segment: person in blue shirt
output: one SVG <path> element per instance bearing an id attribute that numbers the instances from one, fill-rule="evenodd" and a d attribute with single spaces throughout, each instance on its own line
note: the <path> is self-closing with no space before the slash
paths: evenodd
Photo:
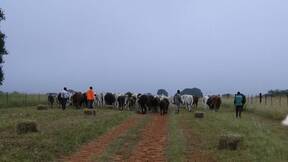
<path id="1" fill-rule="evenodd" d="M 241 114 L 243 110 L 244 103 L 244 99 L 243 95 L 239 92 L 236 93 L 238 94 L 236 94 L 234 99 L 234 103 L 236 110 L 236 118 L 241 118 Z"/>

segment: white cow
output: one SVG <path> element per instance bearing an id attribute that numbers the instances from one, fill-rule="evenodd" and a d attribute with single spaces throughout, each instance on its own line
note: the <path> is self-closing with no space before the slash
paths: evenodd
<path id="1" fill-rule="evenodd" d="M 207 104 L 209 97 L 210 96 L 204 96 L 202 100 L 202 103 L 204 108 L 208 109 L 208 105 Z"/>
<path id="2" fill-rule="evenodd" d="M 102 93 L 97 94 L 97 92 L 95 98 L 95 102 L 94 102 L 97 107 L 103 107 L 104 105 L 104 94 L 106 94 L 102 92 Z"/>
<path id="3" fill-rule="evenodd" d="M 186 106 L 186 110 L 187 109 L 191 112 L 192 111 L 193 101 L 193 96 L 191 95 L 182 95 L 181 97 L 182 103 Z"/>
<path id="4" fill-rule="evenodd" d="M 283 125 L 288 126 L 288 114 L 286 117 L 282 122 Z"/>

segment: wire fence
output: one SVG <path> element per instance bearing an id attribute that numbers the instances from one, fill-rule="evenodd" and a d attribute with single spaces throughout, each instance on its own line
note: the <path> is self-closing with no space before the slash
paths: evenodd
<path id="1" fill-rule="evenodd" d="M 0 93 L 0 108 L 18 107 L 34 106 L 36 105 L 43 104 L 47 104 L 48 102 L 48 96 L 45 94 L 31 94 L 13 93 Z"/>

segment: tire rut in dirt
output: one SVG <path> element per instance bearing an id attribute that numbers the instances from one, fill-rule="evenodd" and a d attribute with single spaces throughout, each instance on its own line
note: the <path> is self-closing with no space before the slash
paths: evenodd
<path id="1" fill-rule="evenodd" d="M 135 149 L 127 161 L 135 162 L 139 161 L 166 161 L 165 150 L 166 152 L 167 140 L 167 130 L 168 132 L 167 123 L 167 116 L 162 116 L 158 115 L 154 114 L 156 115 L 153 115 L 152 119 L 145 127 L 141 133 L 141 137 L 139 142 Z M 121 161 L 121 158 L 116 160 Z"/>
<path id="2" fill-rule="evenodd" d="M 62 158 L 64 159 L 60 161 L 75 162 L 84 162 L 91 161 L 91 158 L 93 155 L 100 156 L 105 150 L 110 143 L 121 135 L 128 131 L 128 129 L 136 125 L 136 124 L 139 120 L 141 117 L 137 115 L 132 117 L 131 117 L 117 126 L 113 129 L 101 136 L 96 140 L 92 141 L 89 143 L 81 147 L 78 152 L 68 157 Z"/>

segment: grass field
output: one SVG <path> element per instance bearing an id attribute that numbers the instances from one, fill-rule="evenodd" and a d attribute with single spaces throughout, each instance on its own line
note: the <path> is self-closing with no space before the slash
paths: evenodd
<path id="1" fill-rule="evenodd" d="M 279 121 L 278 121 L 250 113 L 244 113 L 241 120 L 234 117 L 234 112 L 227 108 L 223 108 L 220 112 L 206 112 L 205 116 L 206 115 L 205 119 L 198 119 L 194 118 L 194 114 L 188 113 L 183 113 L 180 115 L 174 117 L 178 120 L 182 120 L 187 123 L 193 131 L 194 137 L 200 141 L 197 145 L 194 145 L 194 147 L 202 151 L 208 152 L 214 156 L 220 161 L 250 161 L 269 162 L 276 161 L 278 162 L 283 161 L 288 161 L 288 128 L 282 126 Z M 239 134 L 243 136 L 243 141 L 240 146 L 240 149 L 236 151 L 222 151 L 217 149 L 218 142 L 219 138 L 222 134 L 232 134 Z"/>
<path id="2" fill-rule="evenodd" d="M 257 97 L 253 97 L 253 99 L 249 98 L 247 98 L 247 103 L 245 106 L 245 107 L 249 113 L 250 112 L 267 118 L 278 120 L 282 120 L 287 116 L 288 112 L 288 100 L 286 96 L 277 96 L 272 98 L 267 96 L 266 103 L 263 96 L 262 103 L 259 102 L 259 98 Z M 223 98 L 223 106 L 221 107 L 229 108 L 233 109 L 233 98 Z"/>
<path id="3" fill-rule="evenodd" d="M 0 108 L 18 107 L 22 107 L 33 106 L 40 104 L 47 104 L 48 100 L 48 96 L 44 94 L 31 94 L 13 93 L 0 93 Z"/>
<path id="4" fill-rule="evenodd" d="M 118 124 L 133 113 L 127 112 L 123 113 L 118 111 L 104 110 L 98 111 L 96 117 L 91 116 L 91 117 L 84 116 L 81 110 L 76 110 L 72 109 L 65 111 L 57 109 L 42 111 L 38 111 L 33 107 L 27 107 L 21 108 L 0 109 L 0 161 L 11 161 L 15 162 L 32 161 L 53 161 L 62 156 L 70 153 L 74 151 L 82 144 L 90 140 L 95 138 L 108 131 L 114 126 Z M 28 120 L 37 121 L 40 133 L 33 133 L 25 135 L 16 135 L 15 126 L 18 122 Z"/>
<path id="5" fill-rule="evenodd" d="M 206 110 L 201 107 L 198 109 L 205 112 L 205 118 L 201 119 L 196 119 L 193 112 L 188 112 L 182 108 L 180 114 L 175 114 L 171 108 L 168 118 L 168 125 L 166 153 L 165 154 L 168 161 L 176 162 L 181 161 L 186 161 L 188 156 L 200 156 L 217 161 L 239 161 L 280 162 L 288 161 L 288 128 L 281 125 L 281 118 L 270 115 L 266 115 L 276 110 L 279 111 L 280 116 L 285 116 L 287 112 L 285 107 L 272 107 L 269 112 L 264 108 L 255 104 L 247 104 L 248 111 L 243 112 L 241 119 L 236 119 L 233 106 L 231 99 L 223 99 L 223 104 L 219 112 L 214 112 Z M 90 116 L 84 116 L 82 110 L 68 109 L 66 112 L 58 109 L 52 109 L 41 111 L 31 107 L 0 109 L 0 161 L 55 161 L 64 156 L 72 154 L 80 148 L 80 146 L 103 135 L 129 117 L 135 115 L 135 113 L 126 111 L 122 112 L 105 108 L 103 109 L 97 109 L 97 113 L 96 117 Z M 95 161 L 113 161 L 113 157 L 121 155 L 124 159 L 128 158 L 137 145 L 141 136 L 141 132 L 151 119 L 150 114 L 142 116 L 137 122 L 136 125 L 128 129 L 127 132 L 121 135 L 110 143 L 102 155 L 94 155 L 92 159 Z M 243 139 L 238 150 L 234 151 L 224 150 L 218 150 L 219 137 L 224 134 L 231 134 L 229 133 L 242 135 Z M 18 135 L 15 130 L 15 126 L 18 122 L 28 120 L 37 121 L 40 132 L 23 135 Z"/>

